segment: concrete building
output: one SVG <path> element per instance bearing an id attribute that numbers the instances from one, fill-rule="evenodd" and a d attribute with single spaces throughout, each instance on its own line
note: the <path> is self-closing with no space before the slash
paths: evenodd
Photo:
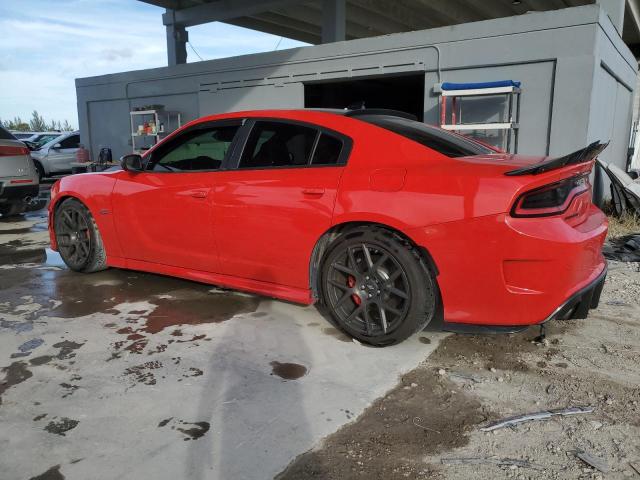
<path id="1" fill-rule="evenodd" d="M 440 1 L 320 0 L 303 2 L 250 0 L 198 2 L 185 0 L 155 0 L 147 2 L 172 9 L 162 17 L 167 29 L 168 67 L 76 79 L 81 138 L 95 157 L 101 146 L 111 147 L 115 158 L 131 151 L 130 110 L 159 103 L 167 110 L 180 112 L 183 122 L 213 113 L 258 108 L 344 107 L 363 100 L 368 108 L 381 107 L 409 111 L 428 123 L 439 124 L 440 82 L 477 82 L 510 79 L 522 82 L 518 153 L 560 155 L 576 150 L 595 140 L 612 142 L 602 156 L 608 161 L 626 167 L 638 65 L 635 55 L 640 41 L 637 1 L 611 0 L 596 3 L 572 1 L 567 4 L 587 4 L 550 11 L 526 12 L 532 3 L 548 10 L 566 5 L 565 0 L 525 1 Z M 188 26 L 219 20 L 320 45 L 185 64 Z M 488 97 L 465 100 L 465 116 L 476 122 L 497 122 L 506 115 L 503 99 Z M 601 183 L 600 192 L 609 188 Z M 451 10 L 455 3 L 463 7 Z"/>

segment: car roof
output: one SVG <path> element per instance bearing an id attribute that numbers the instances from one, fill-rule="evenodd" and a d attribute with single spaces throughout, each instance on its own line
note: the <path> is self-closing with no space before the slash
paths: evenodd
<path id="1" fill-rule="evenodd" d="M 398 117 L 414 120 L 419 120 L 415 115 L 405 112 L 391 109 L 373 108 L 344 109 L 324 108 L 307 108 L 300 110 L 309 111 L 313 111 L 331 113 L 348 117 L 356 117 L 366 115 L 382 115 Z"/>

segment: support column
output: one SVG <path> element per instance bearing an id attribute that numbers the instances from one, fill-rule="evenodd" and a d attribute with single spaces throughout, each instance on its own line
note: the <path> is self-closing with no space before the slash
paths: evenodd
<path id="1" fill-rule="evenodd" d="M 596 0 L 596 3 L 600 4 L 604 10 L 608 15 L 619 34 L 622 35 L 623 28 L 624 22 L 625 6 L 626 2 L 625 0 Z"/>
<path id="2" fill-rule="evenodd" d="M 184 25 L 174 23 L 166 24 L 167 51 L 168 63 L 169 66 L 187 63 L 187 55 L 186 44 L 188 41 L 188 33 Z M 171 10 L 167 10 L 167 14 L 171 15 L 174 12 Z"/>
<path id="3" fill-rule="evenodd" d="M 346 13 L 345 0 L 323 0 L 322 11 L 322 43 L 328 43 L 346 40 Z"/>

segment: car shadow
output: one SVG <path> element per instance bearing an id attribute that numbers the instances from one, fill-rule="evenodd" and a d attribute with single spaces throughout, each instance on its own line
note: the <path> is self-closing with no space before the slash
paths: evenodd
<path id="1" fill-rule="evenodd" d="M 268 306 L 271 300 L 264 300 L 257 312 L 237 317 L 221 326 L 224 330 L 223 335 L 214 339 L 209 359 L 203 367 L 206 377 L 196 414 L 197 421 L 209 423 L 209 432 L 189 446 L 185 467 L 185 478 L 201 480 L 208 479 L 259 479 L 272 478 L 300 453 L 301 446 L 310 444 L 312 436 L 305 408 L 304 382 L 311 380 L 305 376 L 312 367 L 310 363 L 311 356 L 293 317 L 278 312 L 278 323 L 287 322 L 292 326 L 283 334 L 277 336 L 269 329 L 273 314 L 263 308 Z"/>

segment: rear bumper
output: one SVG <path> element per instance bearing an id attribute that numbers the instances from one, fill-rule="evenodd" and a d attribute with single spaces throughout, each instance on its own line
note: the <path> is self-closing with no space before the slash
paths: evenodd
<path id="1" fill-rule="evenodd" d="M 598 277 L 585 287 L 574 294 L 562 304 L 554 310 L 554 312 L 545 319 L 542 323 L 556 319 L 564 320 L 569 319 L 582 319 L 587 318 L 589 310 L 597 308 L 607 275 L 607 268 L 605 264 L 605 267 Z"/>
<path id="2" fill-rule="evenodd" d="M 587 318 L 589 310 L 597 308 L 606 278 L 607 268 L 605 267 L 601 274 L 591 283 L 574 294 L 554 310 L 553 313 L 538 324 L 543 324 L 553 320 L 583 319 Z M 478 334 L 487 334 L 516 333 L 526 330 L 531 325 L 513 325 L 509 326 L 503 325 L 484 325 L 444 322 L 443 326 L 443 330 L 455 333 Z"/>
<path id="3" fill-rule="evenodd" d="M 39 185 L 35 184 L 23 185 L 12 185 L 0 184 L 0 203 L 10 203 L 22 201 L 28 197 L 37 197 L 39 194 Z"/>
<path id="4" fill-rule="evenodd" d="M 408 232 L 414 241 L 428 250 L 440 272 L 437 279 L 443 303 L 445 322 L 496 327 L 516 328 L 539 324 L 549 319 L 576 314 L 585 315 L 588 311 L 586 298 L 590 292 L 593 300 L 600 292 L 589 288 L 601 284 L 606 273 L 606 261 L 600 252 L 608 229 L 606 216 L 592 205 L 585 215 L 585 221 L 574 227 L 560 218 L 513 218 L 505 214 L 482 217 L 423 228 Z"/>

